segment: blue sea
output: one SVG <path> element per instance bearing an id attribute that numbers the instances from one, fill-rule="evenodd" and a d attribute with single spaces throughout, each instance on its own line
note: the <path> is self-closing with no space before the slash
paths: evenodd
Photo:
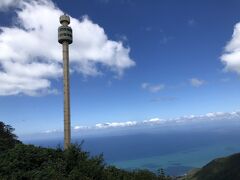
<path id="1" fill-rule="evenodd" d="M 190 129 L 183 129 L 179 131 L 175 130 L 164 130 L 144 131 L 126 134 L 127 133 L 120 133 L 112 135 L 111 134 L 95 136 L 87 136 L 82 138 L 75 136 L 71 141 L 81 143 L 84 139 L 83 149 L 90 152 L 92 156 L 103 153 L 106 163 L 110 165 L 114 165 L 120 168 L 129 170 L 136 169 L 148 169 L 155 172 L 160 168 L 164 168 L 167 174 L 176 176 L 185 174 L 192 169 L 202 167 L 210 161 L 216 158 L 229 155 L 235 153 L 240 152 L 240 136 L 239 125 L 234 127 L 227 127 L 222 126 L 217 128 Z M 54 139 L 35 140 L 25 141 L 28 143 L 48 147 L 57 147 L 58 145 L 62 145 L 62 138 L 56 138 Z"/>

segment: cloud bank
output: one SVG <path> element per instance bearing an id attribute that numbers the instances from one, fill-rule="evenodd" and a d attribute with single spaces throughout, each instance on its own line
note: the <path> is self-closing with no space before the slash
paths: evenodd
<path id="1" fill-rule="evenodd" d="M 57 90 L 51 85 L 51 81 L 62 76 L 62 67 L 61 46 L 57 40 L 57 29 L 59 25 L 59 16 L 64 13 L 50 0 L 41 0 L 37 1 L 23 0 L 15 4 L 11 1 L 4 0 L 0 4 L 1 8 L 15 5 L 16 20 L 11 27 L 0 27 L 0 47 L 1 51 L 0 56 L 0 96 L 23 94 L 32 96 L 47 93 L 53 93 Z M 118 42 L 109 40 L 103 28 L 93 22 L 87 17 L 83 17 L 81 20 L 71 17 L 71 26 L 73 30 L 74 41 L 70 48 L 70 63 L 72 72 L 80 73 L 86 76 L 94 76 L 102 74 L 103 69 L 107 69 L 115 73 L 119 76 L 123 75 L 124 70 L 135 65 L 135 63 L 129 56 L 130 48 L 123 46 L 122 42 Z"/>
<path id="2" fill-rule="evenodd" d="M 190 115 L 176 118 L 168 119 L 162 119 L 157 117 L 155 118 L 151 118 L 146 120 L 140 121 L 135 121 L 117 122 L 113 122 L 99 123 L 93 126 L 79 126 L 79 125 L 72 127 L 74 131 L 89 130 L 111 129 L 116 128 L 125 128 L 132 127 L 130 128 L 138 127 L 159 126 L 173 125 L 174 127 L 179 124 L 187 124 L 195 122 L 215 122 L 223 120 L 225 121 L 234 120 L 240 121 L 240 111 L 235 111 L 233 112 L 213 112 L 202 115 Z"/>

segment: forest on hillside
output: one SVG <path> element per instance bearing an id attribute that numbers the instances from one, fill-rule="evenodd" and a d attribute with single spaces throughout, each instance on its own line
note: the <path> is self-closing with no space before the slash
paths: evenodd
<path id="1" fill-rule="evenodd" d="M 82 150 L 81 145 L 77 144 L 73 145 L 65 151 L 60 147 L 54 149 L 48 148 L 38 147 L 31 145 L 26 145 L 19 141 L 14 133 L 14 129 L 10 125 L 6 125 L 2 122 L 0 122 L 0 175 L 1 179 L 25 180 L 36 179 L 47 180 L 51 179 L 66 180 L 115 180 L 170 180 L 172 177 L 166 176 L 163 169 L 159 169 L 157 174 L 147 170 L 140 170 L 128 171 L 117 168 L 116 167 L 107 165 L 104 161 L 104 155 L 92 156 L 89 153 Z"/>

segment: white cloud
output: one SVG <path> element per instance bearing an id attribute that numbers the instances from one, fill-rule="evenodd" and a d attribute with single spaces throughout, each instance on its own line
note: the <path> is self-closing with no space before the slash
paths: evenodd
<path id="1" fill-rule="evenodd" d="M 144 90 L 145 89 L 150 85 L 147 83 L 142 83 L 141 86 Z"/>
<path id="2" fill-rule="evenodd" d="M 57 129 L 52 129 L 54 130 L 47 130 L 43 133 L 49 134 L 58 132 Z"/>
<path id="3" fill-rule="evenodd" d="M 164 119 L 156 118 L 152 118 L 148 120 L 144 120 L 143 123 L 146 124 L 158 124 L 166 122 L 166 120 Z"/>
<path id="4" fill-rule="evenodd" d="M 13 95 L 17 94 L 36 95 L 42 92 L 50 92 L 55 91 L 51 84 L 51 80 L 62 76 L 62 67 L 61 46 L 57 41 L 57 29 L 59 25 L 59 16 L 64 13 L 59 9 L 49 0 L 44 0 L 34 1 L 24 0 L 19 2 L 18 7 L 15 9 L 17 17 L 17 21 L 13 22 L 14 26 L 8 27 L 0 27 L 0 47 L 1 51 L 0 56 L 0 95 Z M 71 26 L 73 29 L 74 42 L 70 47 L 70 60 L 72 72 L 76 72 L 90 76 L 95 76 L 103 73 L 99 67 L 104 66 L 121 76 L 125 69 L 132 67 L 136 64 L 129 56 L 130 48 L 123 46 L 122 42 L 118 42 L 109 40 L 102 27 L 94 23 L 87 17 L 82 18 L 81 20 L 71 17 Z"/>
<path id="5" fill-rule="evenodd" d="M 87 126 L 74 126 L 73 129 L 76 130 L 89 129 L 91 127 Z"/>
<path id="6" fill-rule="evenodd" d="M 159 91 L 164 89 L 165 87 L 165 85 L 163 84 L 155 84 L 155 85 L 148 83 L 142 83 L 141 86 L 142 88 L 147 90 L 153 93 L 159 92 Z"/>
<path id="7" fill-rule="evenodd" d="M 205 82 L 206 81 L 202 80 L 196 78 L 193 78 L 189 79 L 190 84 L 195 87 L 199 87 L 203 85 Z"/>
<path id="8" fill-rule="evenodd" d="M 137 125 L 137 122 L 135 121 L 128 121 L 126 122 L 118 122 L 106 123 L 102 123 L 96 124 L 96 128 L 98 129 L 107 128 L 111 128 L 122 127 L 126 127 L 133 126 Z"/>
<path id="9" fill-rule="evenodd" d="M 228 71 L 236 72 L 236 73 L 240 74 L 240 23 L 237 23 L 234 28 L 233 34 L 231 39 L 227 44 L 225 48 L 225 50 L 222 56 L 221 55 L 221 60 L 224 64 L 225 66 L 225 70 Z"/>
<path id="10" fill-rule="evenodd" d="M 5 11 L 9 9 L 11 7 L 16 6 L 19 2 L 19 0 L 1 0 L 0 3 L 0 11 Z"/>

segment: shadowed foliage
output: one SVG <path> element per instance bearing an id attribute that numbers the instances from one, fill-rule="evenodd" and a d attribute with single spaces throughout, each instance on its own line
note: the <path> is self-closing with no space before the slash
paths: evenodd
<path id="1" fill-rule="evenodd" d="M 234 180 L 239 180 L 240 178 L 240 153 L 238 153 L 227 157 L 221 158 L 216 159 L 212 161 L 194 173 L 190 176 L 184 179 L 189 180 Z"/>
<path id="2" fill-rule="evenodd" d="M 0 154 L 5 151 L 12 148 L 17 144 L 21 143 L 18 139 L 17 141 L 17 137 L 14 133 L 13 135 L 14 128 L 13 128 L 9 125 L 5 125 L 4 123 L 0 121 Z"/>
<path id="3" fill-rule="evenodd" d="M 16 139 L 17 137 L 12 133 L 14 129 L 1 123 L 5 133 L 1 133 L 0 137 L 5 142 L 1 144 L 0 163 L 0 179 L 23 180 L 30 180 L 34 179 L 45 180 L 53 179 L 60 180 L 93 180 L 166 180 L 171 178 L 165 176 L 163 170 L 157 175 L 147 170 L 140 170 L 128 171 L 117 168 L 113 166 L 107 166 L 104 162 L 103 155 L 91 156 L 89 153 L 82 150 L 81 145 L 76 144 L 71 146 L 66 150 L 62 150 L 61 148 L 54 149 L 38 147 L 31 145 L 25 145 L 21 143 Z"/>

